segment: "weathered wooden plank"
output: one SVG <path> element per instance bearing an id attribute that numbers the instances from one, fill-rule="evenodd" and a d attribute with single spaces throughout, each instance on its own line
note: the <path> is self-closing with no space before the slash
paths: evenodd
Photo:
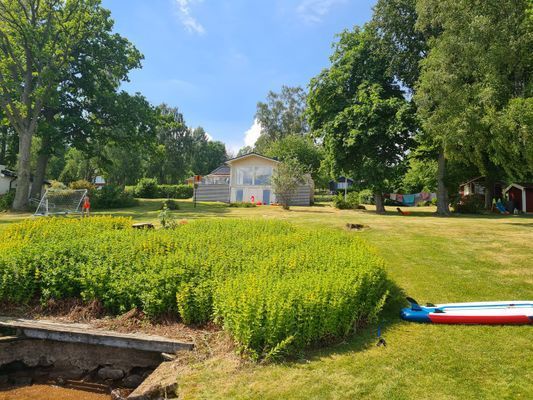
<path id="1" fill-rule="evenodd" d="M 142 334 L 137 333 L 133 334 L 127 334 L 96 329 L 86 324 L 65 324 L 42 320 L 14 319 L 12 318 L 0 317 L 0 327 L 12 328 L 21 331 L 24 336 L 30 338 L 50 340 L 64 342 L 90 344 L 163 353 L 174 353 L 179 350 L 192 350 L 194 344 L 162 337 Z"/>

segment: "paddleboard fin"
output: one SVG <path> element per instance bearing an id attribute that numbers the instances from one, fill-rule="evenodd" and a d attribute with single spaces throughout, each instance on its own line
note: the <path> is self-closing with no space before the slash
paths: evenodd
<path id="1" fill-rule="evenodd" d="M 412 310 L 418 311 L 422 310 L 420 306 L 417 301 L 410 297 L 406 297 L 406 299 L 409 303 L 411 307 Z"/>

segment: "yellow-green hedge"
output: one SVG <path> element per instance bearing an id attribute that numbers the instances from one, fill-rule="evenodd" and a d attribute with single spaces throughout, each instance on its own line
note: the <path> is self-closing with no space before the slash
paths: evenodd
<path id="1" fill-rule="evenodd" d="M 31 220 L 8 227 L 0 235 L 0 301 L 26 302 L 77 297 L 87 301 L 98 298 L 110 312 L 119 313 L 138 306 L 151 316 L 175 313 L 187 324 L 199 324 L 214 320 L 230 332 L 243 349 L 256 357 L 293 351 L 318 342 L 347 336 L 363 323 L 374 318 L 381 308 L 387 293 L 388 284 L 381 260 L 361 241 L 343 232 L 331 230 L 311 230 L 276 221 L 210 219 L 192 222 L 172 230 L 142 231 L 131 229 L 131 220 L 126 218 L 93 217 L 86 219 L 51 218 Z"/>

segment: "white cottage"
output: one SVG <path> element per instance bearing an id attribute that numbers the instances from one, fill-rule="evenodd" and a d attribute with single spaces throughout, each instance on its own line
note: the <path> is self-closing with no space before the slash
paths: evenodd
<path id="1" fill-rule="evenodd" d="M 280 161 L 255 153 L 250 153 L 230 160 L 202 179 L 202 183 L 198 186 L 196 196 L 198 201 L 216 201 L 229 203 L 242 202 L 248 203 L 253 202 L 269 205 L 276 202 L 276 196 L 271 185 L 271 177 Z M 312 183 L 300 186 L 292 199 L 291 205 L 311 205 L 314 189 Z"/>

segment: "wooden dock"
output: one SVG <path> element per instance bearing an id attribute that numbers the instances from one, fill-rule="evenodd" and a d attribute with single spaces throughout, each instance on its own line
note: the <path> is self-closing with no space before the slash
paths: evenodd
<path id="1" fill-rule="evenodd" d="M 21 319 L 5 317 L 0 317 L 0 328 L 5 328 L 17 330 L 17 336 L 27 338 L 49 340 L 64 342 L 97 345 L 162 353 L 174 353 L 180 350 L 192 350 L 194 344 L 162 337 L 137 333 L 133 334 L 127 334 L 104 330 L 96 329 L 87 324 L 73 323 L 60 323 L 44 320 L 39 320 Z"/>

